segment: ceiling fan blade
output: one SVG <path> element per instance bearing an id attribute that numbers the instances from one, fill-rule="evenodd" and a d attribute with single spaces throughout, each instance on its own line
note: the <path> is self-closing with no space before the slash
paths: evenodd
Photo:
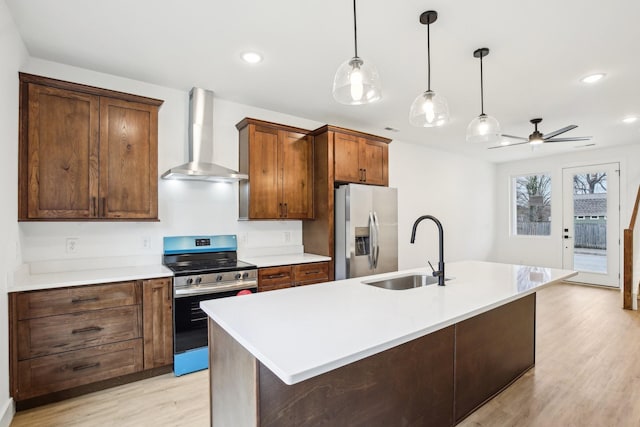
<path id="1" fill-rule="evenodd" d="M 529 141 L 527 140 L 523 142 L 521 142 L 515 143 L 503 145 L 494 146 L 492 147 L 488 147 L 488 149 L 492 149 L 509 147 L 519 145 L 525 144 L 529 144 Z"/>
<path id="2" fill-rule="evenodd" d="M 544 140 L 550 139 L 556 136 L 576 128 L 579 127 L 576 125 L 570 125 L 563 128 L 557 130 L 553 132 L 546 134 L 542 135 Z"/>
<path id="3" fill-rule="evenodd" d="M 563 138 L 545 139 L 544 141 L 545 143 L 552 142 L 560 142 L 581 141 L 585 141 L 590 140 L 593 138 L 591 136 L 587 136 L 585 137 L 575 137 Z"/>
<path id="4" fill-rule="evenodd" d="M 501 135 L 504 137 L 505 137 L 519 140 L 528 142 L 530 140 L 527 138 L 516 136 L 504 134 Z"/>

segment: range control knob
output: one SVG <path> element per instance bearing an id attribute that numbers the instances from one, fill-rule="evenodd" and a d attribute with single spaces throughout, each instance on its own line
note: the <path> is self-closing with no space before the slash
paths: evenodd
<path id="1" fill-rule="evenodd" d="M 193 284 L 193 278 L 187 278 L 186 281 L 187 285 L 189 285 Z"/>
<path id="2" fill-rule="evenodd" d="M 195 280 L 195 282 L 196 284 L 200 284 L 202 280 L 201 277 L 197 277 Z"/>
<path id="3" fill-rule="evenodd" d="M 221 281 L 223 280 L 223 276 L 222 275 L 218 275 L 216 278 L 216 281 Z"/>
<path id="4" fill-rule="evenodd" d="M 241 274 L 240 273 L 236 273 L 235 276 L 235 278 L 236 280 L 241 278 Z"/>
<path id="5" fill-rule="evenodd" d="M 242 278 L 245 279 L 249 277 L 249 273 L 247 272 L 246 272 L 242 274 Z"/>

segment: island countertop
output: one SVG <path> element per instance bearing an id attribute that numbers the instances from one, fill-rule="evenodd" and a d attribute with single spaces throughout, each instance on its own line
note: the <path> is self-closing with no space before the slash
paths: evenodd
<path id="1" fill-rule="evenodd" d="M 236 297 L 217 299 L 201 302 L 201 308 L 221 327 L 286 384 L 294 384 L 386 350 L 523 297 L 553 283 L 575 275 L 575 271 L 517 265 L 472 261 L 447 263 L 446 276 L 451 278 L 444 287 L 434 285 L 404 290 L 390 290 L 367 285 L 360 282 L 412 273 L 432 274 L 429 269 L 415 269 Z"/>

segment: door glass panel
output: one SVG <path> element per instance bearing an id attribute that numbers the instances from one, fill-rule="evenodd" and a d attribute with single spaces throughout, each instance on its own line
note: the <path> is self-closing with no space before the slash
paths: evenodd
<path id="1" fill-rule="evenodd" d="M 607 172 L 602 171 L 598 172 L 573 174 L 573 205 L 574 241 L 573 261 L 574 269 L 578 271 L 601 273 L 607 273 Z"/>

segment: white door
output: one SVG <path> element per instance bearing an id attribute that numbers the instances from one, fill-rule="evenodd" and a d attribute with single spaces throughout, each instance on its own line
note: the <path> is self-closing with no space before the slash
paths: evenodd
<path id="1" fill-rule="evenodd" d="M 620 219 L 619 196 L 619 163 L 611 163 L 563 169 L 563 227 L 562 231 L 563 257 L 563 268 L 579 271 L 578 275 L 569 280 L 584 283 L 619 287 L 620 277 L 620 234 L 619 223 Z"/>

